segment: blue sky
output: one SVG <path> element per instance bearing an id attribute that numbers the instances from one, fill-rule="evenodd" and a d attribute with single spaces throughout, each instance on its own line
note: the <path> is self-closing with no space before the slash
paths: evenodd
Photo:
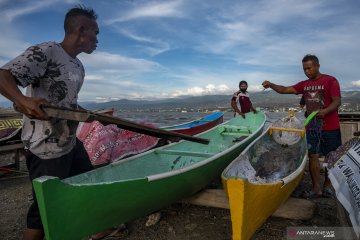
<path id="1" fill-rule="evenodd" d="M 120 0 L 116 1 L 36 0 L 0 0 L 0 28 L 1 32 L 0 45 L 0 62 L 1 66 L 33 44 L 48 41 L 62 42 L 63 36 L 63 21 L 65 13 L 76 4 L 83 4 L 93 8 L 99 15 L 98 22 L 100 30 L 98 48 L 92 55 L 82 54 L 78 55 L 86 69 L 85 81 L 79 97 L 80 101 L 96 100 L 103 101 L 125 98 L 132 99 L 146 99 L 165 98 L 191 95 L 230 94 L 237 90 L 239 80 L 248 80 L 250 92 L 262 90 L 261 84 L 265 79 L 285 85 L 291 85 L 306 78 L 302 71 L 301 60 L 306 53 L 316 54 L 320 58 L 321 71 L 334 76 L 339 80 L 342 90 L 360 90 L 360 49 L 359 45 L 360 37 L 360 0 L 310 0 L 256 0 L 252 1 L 216 0 Z"/>

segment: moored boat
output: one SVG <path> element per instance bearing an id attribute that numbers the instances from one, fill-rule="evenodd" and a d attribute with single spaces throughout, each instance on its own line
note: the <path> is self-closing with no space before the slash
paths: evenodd
<path id="1" fill-rule="evenodd" d="M 302 124 L 293 116 L 288 116 L 277 121 L 265 131 L 242 152 L 222 173 L 222 181 L 228 196 L 231 216 L 233 240 L 239 240 L 250 239 L 253 234 L 280 205 L 288 198 L 299 183 L 302 178 L 307 159 L 307 148 L 304 130 Z"/>
<path id="2" fill-rule="evenodd" d="M 161 127 L 165 130 L 172 131 L 179 133 L 190 135 L 195 135 L 205 131 L 223 122 L 223 113 L 221 112 L 217 112 L 199 119 L 194 120 L 189 122 L 171 126 Z"/>
<path id="3" fill-rule="evenodd" d="M 53 177 L 45 176 L 34 180 L 33 183 L 47 240 L 62 239 L 79 239 L 90 234 L 95 233 L 114 225 L 127 222 L 140 217 L 167 206 L 172 203 L 191 195 L 202 189 L 213 180 L 220 175 L 221 171 L 250 143 L 261 134 L 266 118 L 263 112 L 245 114 L 247 118 L 237 117 L 196 136 L 211 140 L 208 145 L 185 141 L 170 144 L 108 165 L 83 174 L 62 180 Z"/>

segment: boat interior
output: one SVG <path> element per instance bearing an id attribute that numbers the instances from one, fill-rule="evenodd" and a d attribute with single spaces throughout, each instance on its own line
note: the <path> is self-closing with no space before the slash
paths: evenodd
<path id="1" fill-rule="evenodd" d="M 83 174 L 62 180 L 65 184 L 90 184 L 111 182 L 118 181 L 125 181 L 137 179 L 143 179 L 153 175 L 180 170 L 189 167 L 190 169 L 193 165 L 203 161 L 207 161 L 216 155 L 230 150 L 246 141 L 246 137 L 261 129 L 265 121 L 265 114 L 261 117 L 247 117 L 246 119 L 234 118 L 230 120 L 223 125 L 219 125 L 196 136 L 207 139 L 211 139 L 208 145 L 186 141 L 182 141 L 161 147 L 138 155 L 123 159 L 119 161 Z M 245 137 L 240 141 L 235 141 L 240 137 Z"/>

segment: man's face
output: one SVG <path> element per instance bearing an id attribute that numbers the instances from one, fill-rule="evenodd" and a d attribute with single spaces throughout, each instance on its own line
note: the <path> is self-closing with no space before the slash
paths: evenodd
<path id="1" fill-rule="evenodd" d="M 97 47 L 98 39 L 97 41 L 97 36 L 99 33 L 99 29 L 97 24 L 95 20 L 88 19 L 84 19 L 84 29 L 81 36 L 82 47 L 82 51 L 89 54 L 93 52 Z"/>
<path id="2" fill-rule="evenodd" d="M 303 63 L 303 69 L 306 76 L 310 79 L 316 79 L 317 75 L 318 77 L 320 65 L 310 60 Z"/>
<path id="3" fill-rule="evenodd" d="M 241 83 L 239 87 L 241 92 L 245 93 L 246 92 L 248 87 L 247 84 L 243 83 L 242 84 Z"/>

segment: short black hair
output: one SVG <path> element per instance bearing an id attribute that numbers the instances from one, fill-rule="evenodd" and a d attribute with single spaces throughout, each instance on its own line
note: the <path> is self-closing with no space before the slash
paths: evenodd
<path id="1" fill-rule="evenodd" d="M 82 5 L 77 5 L 77 6 L 73 8 L 68 11 L 65 17 L 64 24 L 64 29 L 66 34 L 71 33 L 75 28 L 78 22 L 77 23 L 76 19 L 78 16 L 82 16 L 90 19 L 95 20 L 97 19 L 97 15 L 93 9 L 92 8 L 88 8 Z"/>
<path id="2" fill-rule="evenodd" d="M 249 85 L 248 84 L 245 80 L 241 80 L 239 83 L 239 86 L 243 84 Z"/>
<path id="3" fill-rule="evenodd" d="M 309 61 L 311 61 L 317 64 L 319 64 L 319 60 L 317 56 L 311 54 L 307 54 L 307 56 L 306 54 L 302 60 L 302 63 Z"/>

